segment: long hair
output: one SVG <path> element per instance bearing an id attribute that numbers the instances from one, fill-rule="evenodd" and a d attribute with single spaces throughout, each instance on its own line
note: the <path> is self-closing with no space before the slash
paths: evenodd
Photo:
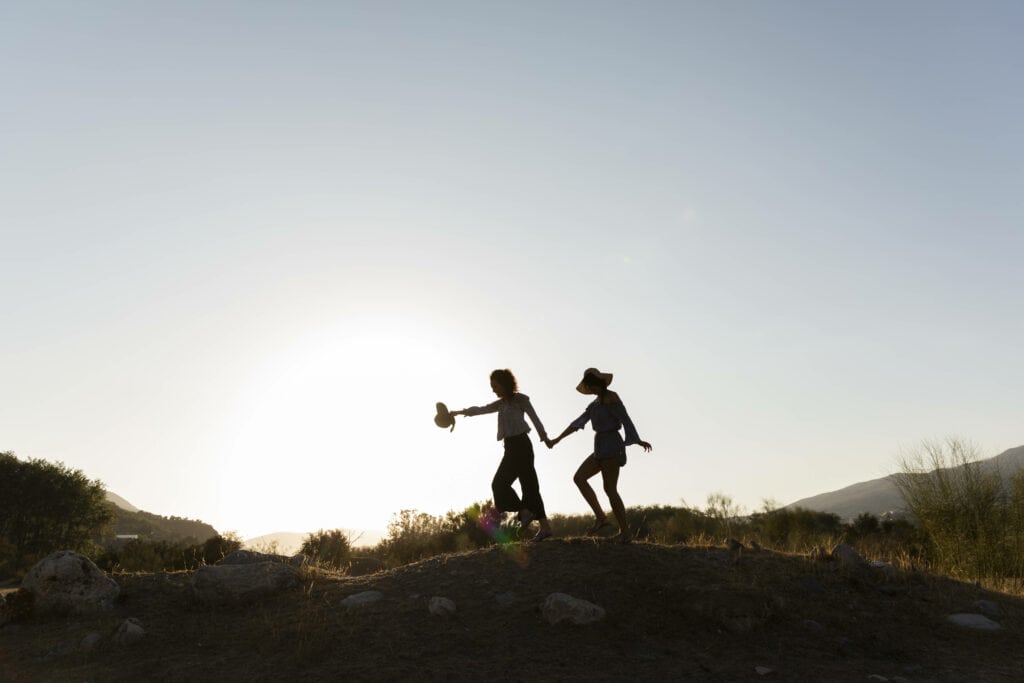
<path id="1" fill-rule="evenodd" d="M 507 369 L 494 369 L 490 375 L 490 379 L 498 383 L 505 391 L 505 399 L 512 400 L 513 396 L 518 390 L 517 380 L 511 370 Z"/>

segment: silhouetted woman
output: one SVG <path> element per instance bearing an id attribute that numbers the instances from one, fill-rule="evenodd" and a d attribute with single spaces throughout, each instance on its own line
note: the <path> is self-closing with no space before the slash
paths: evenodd
<path id="1" fill-rule="evenodd" d="M 612 373 L 602 373 L 592 367 L 584 372 L 583 379 L 576 388 L 581 394 L 596 395 L 595 400 L 588 405 L 584 413 L 570 424 L 558 437 L 548 444 L 551 448 L 566 436 L 585 427 L 589 421 L 594 429 L 594 452 L 583 461 L 574 476 L 574 481 L 595 514 L 596 520 L 589 533 L 593 534 L 610 525 L 593 489 L 587 481 L 599 472 L 602 476 L 604 487 L 619 527 L 618 541 L 628 543 L 633 539 L 626 518 L 624 504 L 617 490 L 619 471 L 627 462 L 625 446 L 634 444 L 642 446 L 645 451 L 650 451 L 652 446 L 640 438 L 634 425 L 618 395 L 608 389 L 613 377 Z M 624 441 L 618 430 L 623 428 L 626 436 Z"/>
<path id="2" fill-rule="evenodd" d="M 532 540 L 540 541 L 552 534 L 539 489 L 539 484 L 534 464 L 534 451 L 528 435 L 530 428 L 524 416 L 529 416 L 536 429 L 541 440 L 550 445 L 547 434 L 528 397 L 518 392 L 517 380 L 509 369 L 496 369 L 490 375 L 490 385 L 499 399 L 485 406 L 468 408 L 451 412 L 451 415 L 473 416 L 496 412 L 498 425 L 497 438 L 504 441 L 504 455 L 492 481 L 492 490 L 496 509 L 500 512 L 516 512 L 522 528 L 526 529 L 534 519 L 538 520 L 540 529 Z M 512 487 L 512 483 L 517 479 L 521 483 L 522 499 Z"/>

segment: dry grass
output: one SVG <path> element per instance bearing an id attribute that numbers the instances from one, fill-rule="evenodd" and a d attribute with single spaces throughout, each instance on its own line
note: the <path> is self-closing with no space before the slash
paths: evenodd
<path id="1" fill-rule="evenodd" d="M 1024 601 L 921 572 L 849 572 L 798 554 L 744 550 L 736 554 L 718 546 L 646 544 L 620 545 L 586 539 L 561 539 L 534 545 L 520 543 L 436 557 L 376 575 L 357 577 L 307 570 L 301 588 L 246 606 L 213 609 L 194 603 L 188 595 L 189 573 L 118 575 L 123 597 L 114 613 L 87 619 L 37 619 L 0 629 L 0 680 L 7 681 L 368 680 L 761 680 L 754 667 L 771 667 L 777 680 L 864 680 L 872 674 L 918 681 L 999 681 L 1024 679 Z M 545 597 L 558 590 L 605 606 L 608 617 L 593 625 L 547 624 L 538 610 Z M 944 622 L 947 614 L 966 609 L 979 597 L 996 601 L 1004 609 L 1004 631 L 984 633 L 960 629 Z M 149 635 L 127 649 L 106 642 L 88 654 L 66 648 L 92 630 L 107 636 L 123 618 L 137 617 Z M 383 592 L 384 600 L 364 608 L 346 609 L 338 605 L 345 596 L 371 589 Z M 438 594 L 456 602 L 457 614 L 447 618 L 430 615 L 426 603 Z M 511 593 L 511 602 L 495 597 Z"/>

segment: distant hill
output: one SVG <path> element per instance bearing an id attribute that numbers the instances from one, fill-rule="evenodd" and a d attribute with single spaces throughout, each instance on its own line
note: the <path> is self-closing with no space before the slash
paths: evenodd
<path id="1" fill-rule="evenodd" d="M 201 543 L 218 534 L 215 528 L 205 522 L 174 516 L 167 517 L 141 510 L 116 493 L 106 490 L 106 496 L 114 517 L 113 523 L 107 531 L 107 538 L 97 540 L 109 540 L 116 536 L 124 536 L 137 535 L 140 540 L 190 543 L 194 544 Z"/>
<path id="2" fill-rule="evenodd" d="M 245 540 L 243 545 L 247 548 L 259 550 L 273 548 L 278 554 L 291 555 L 297 553 L 303 542 L 310 532 L 301 533 L 295 532 L 276 532 Z M 349 531 L 353 548 L 370 547 L 377 545 L 386 534 L 380 531 L 369 530 Z"/>
<path id="3" fill-rule="evenodd" d="M 114 514 L 113 526 L 108 530 L 108 537 L 120 535 L 137 535 L 140 540 L 178 542 L 197 544 L 218 535 L 217 530 L 206 522 L 177 517 L 166 517 L 140 510 L 132 512 L 111 503 L 110 507 Z"/>
<path id="4" fill-rule="evenodd" d="M 138 512 L 139 509 L 120 496 L 110 491 L 106 491 L 106 495 L 107 501 L 126 511 L 133 512 Z"/>
<path id="5" fill-rule="evenodd" d="M 893 481 L 893 474 L 885 477 L 851 485 L 841 489 L 805 498 L 788 504 L 787 508 L 799 507 L 811 510 L 838 514 L 843 520 L 849 520 L 864 512 L 880 515 L 893 511 L 901 511 L 906 506 Z M 982 468 L 986 471 L 998 470 L 1006 478 L 1024 468 L 1024 445 L 1006 451 L 994 457 L 981 461 Z"/>

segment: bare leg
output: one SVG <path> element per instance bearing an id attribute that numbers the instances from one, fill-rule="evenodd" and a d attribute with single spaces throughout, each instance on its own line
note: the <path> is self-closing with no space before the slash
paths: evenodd
<path id="1" fill-rule="evenodd" d="M 589 479 L 601 471 L 601 467 L 596 459 L 592 456 L 588 456 L 579 467 L 574 476 L 574 481 L 584 498 L 596 515 L 598 523 L 605 520 L 606 516 L 598 500 L 595 492 L 588 482 Z"/>
<path id="2" fill-rule="evenodd" d="M 617 490 L 617 483 L 621 466 L 612 457 L 599 461 L 603 480 L 604 488 L 620 530 L 620 540 L 631 538 L 631 534 L 628 526 L 624 504 Z"/>

